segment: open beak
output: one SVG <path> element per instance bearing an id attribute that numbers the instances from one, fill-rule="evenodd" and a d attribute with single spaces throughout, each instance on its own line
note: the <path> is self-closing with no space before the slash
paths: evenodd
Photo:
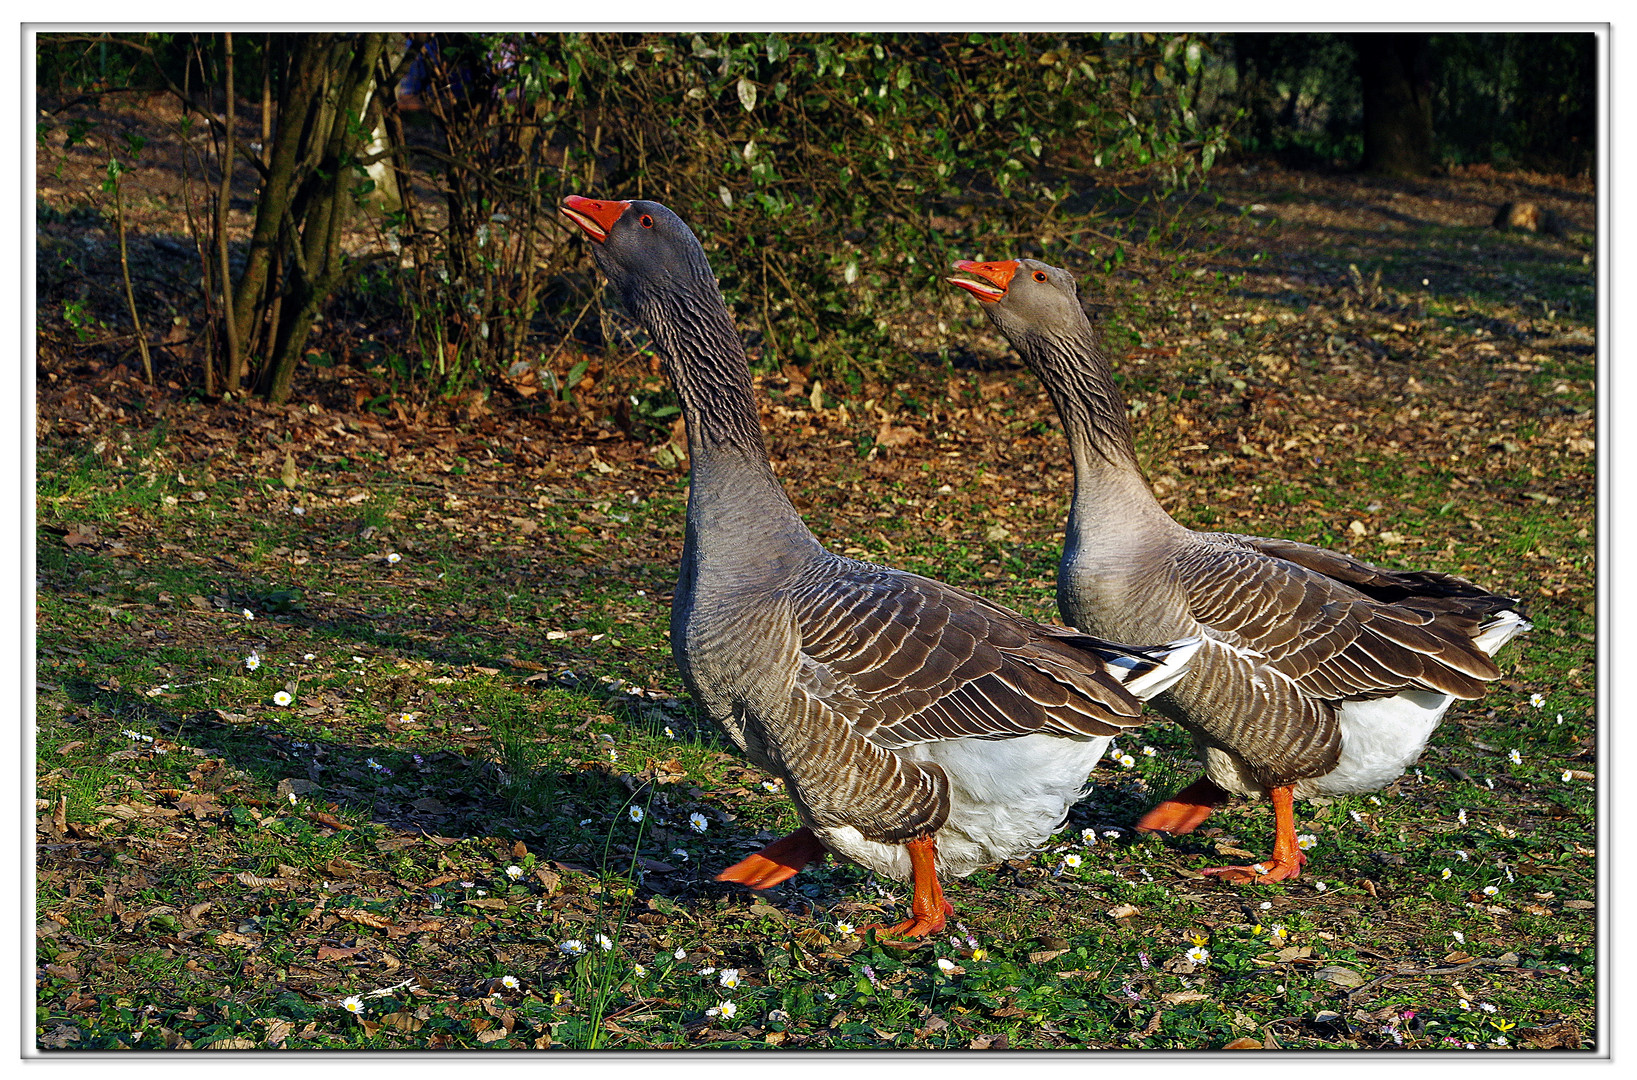
<path id="1" fill-rule="evenodd" d="M 951 277 L 945 279 L 950 283 L 967 290 L 983 302 L 997 302 L 1006 296 L 1010 281 L 1020 265 L 1014 260 L 983 262 L 963 260 L 954 264 L 953 268 L 979 279 Z"/>
<path id="2" fill-rule="evenodd" d="M 558 211 L 571 222 L 581 228 L 590 238 L 599 243 L 605 242 L 614 224 L 630 205 L 627 201 L 596 200 L 572 195 L 565 198 Z"/>

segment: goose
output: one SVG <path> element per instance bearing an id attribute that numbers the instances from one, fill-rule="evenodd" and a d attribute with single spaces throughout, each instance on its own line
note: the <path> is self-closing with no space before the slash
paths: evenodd
<path id="1" fill-rule="evenodd" d="M 1206 644 L 1182 678 L 1152 704 L 1190 731 L 1205 770 L 1202 778 L 1150 810 L 1138 823 L 1139 830 L 1189 833 L 1232 794 L 1270 799 L 1276 816 L 1272 858 L 1250 866 L 1213 867 L 1204 873 L 1235 883 L 1297 878 L 1306 860 L 1295 834 L 1293 799 L 1379 790 L 1415 761 L 1454 699 L 1476 699 L 1501 672 L 1490 657 L 1508 640 L 1530 629 L 1516 601 L 1444 572 L 1386 570 L 1333 551 L 1289 540 L 1187 529 L 1175 522 L 1157 502 L 1139 469 L 1125 405 L 1079 300 L 1073 276 L 1058 267 L 1025 259 L 953 264 L 964 276 L 945 279 L 970 293 L 1045 387 L 1062 421 L 1073 464 L 1074 487 L 1057 581 L 1057 599 L 1063 619 L 1083 632 L 1135 640 L 1202 635 Z"/>
<path id="2" fill-rule="evenodd" d="M 1155 648 L 1129 647 L 1025 618 L 969 592 L 917 575 L 832 554 L 807 529 L 768 462 L 746 354 L 701 245 L 685 223 L 661 203 L 567 197 L 560 213 L 589 237 L 594 261 L 658 350 L 685 417 L 690 468 L 683 551 L 669 622 L 673 655 L 689 693 L 754 764 L 783 780 L 803 826 L 717 876 L 761 890 L 785 880 L 827 852 L 913 886 L 910 918 L 879 931 L 885 937 L 917 937 L 941 929 L 954 910 L 944 898 L 938 875 L 957 877 L 1036 848 L 1059 828 L 1113 735 L 1139 722 L 1140 702 L 1174 682 L 1203 642 L 1183 638 Z"/>

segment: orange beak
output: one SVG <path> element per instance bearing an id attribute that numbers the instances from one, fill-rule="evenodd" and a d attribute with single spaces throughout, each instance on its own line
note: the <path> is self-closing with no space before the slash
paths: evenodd
<path id="1" fill-rule="evenodd" d="M 559 209 L 560 213 L 571 222 L 581 228 L 590 238 L 599 243 L 605 242 L 615 223 L 631 204 L 627 201 L 595 200 L 579 196 L 567 196 Z"/>
<path id="2" fill-rule="evenodd" d="M 948 282 L 969 291 L 981 301 L 994 302 L 1001 300 L 1006 295 L 1010 281 L 1020 265 L 1014 260 L 983 262 L 963 260 L 954 264 L 954 269 L 971 275 L 982 280 L 952 277 L 946 278 Z"/>

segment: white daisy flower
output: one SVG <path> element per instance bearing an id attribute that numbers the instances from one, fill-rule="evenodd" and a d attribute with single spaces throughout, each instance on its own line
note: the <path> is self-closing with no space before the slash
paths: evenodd
<path id="1" fill-rule="evenodd" d="M 396 564 L 401 561 L 401 555 L 396 552 L 391 552 L 386 557 L 386 561 L 390 564 Z"/>
<path id="2" fill-rule="evenodd" d="M 1064 865 L 1070 868 L 1078 868 L 1082 862 L 1082 858 L 1078 854 L 1070 853 L 1063 856 Z"/>
<path id="3" fill-rule="evenodd" d="M 1315 847 L 1318 841 L 1316 835 L 1309 833 L 1298 834 L 1297 841 L 1299 849 L 1305 852 Z"/>
<path id="4" fill-rule="evenodd" d="M 1538 709 L 1543 707 L 1545 703 L 1545 696 L 1537 692 L 1530 695 L 1529 704 L 1534 708 Z"/>
<path id="5" fill-rule="evenodd" d="M 697 833 L 703 833 L 707 831 L 708 826 L 708 822 L 705 816 L 701 813 L 696 811 L 690 814 L 689 819 L 690 828 Z"/>
<path id="6" fill-rule="evenodd" d="M 505 871 L 507 877 L 514 881 L 520 878 L 524 875 L 523 867 L 513 864 L 506 866 Z"/>
<path id="7" fill-rule="evenodd" d="M 577 939 L 569 939 L 559 943 L 559 950 L 566 955 L 573 956 L 582 955 L 586 950 L 584 943 Z"/>
<path id="8" fill-rule="evenodd" d="M 957 966 L 953 962 L 946 958 L 938 958 L 937 965 L 942 972 L 946 975 L 952 974 Z"/>
<path id="9" fill-rule="evenodd" d="M 513 975 L 506 975 L 501 980 L 502 984 L 506 989 L 515 990 L 520 988 L 521 984 Z"/>
<path id="10" fill-rule="evenodd" d="M 366 1009 L 361 997 L 357 995 L 346 997 L 341 1003 L 342 1008 L 354 1015 L 362 1015 Z"/>
<path id="11" fill-rule="evenodd" d="M 1520 752 L 1517 748 L 1513 748 L 1508 752 L 1508 757 L 1512 764 L 1517 765 L 1522 765 L 1522 757 Z"/>
<path id="12" fill-rule="evenodd" d="M 595 937 L 596 942 L 602 951 L 611 951 L 613 947 L 613 943 L 611 939 L 605 935 L 600 933 Z"/>
<path id="13" fill-rule="evenodd" d="M 632 822 L 641 822 L 644 817 L 644 812 L 641 807 L 633 805 L 629 807 L 627 812 L 628 816 Z"/>
<path id="14" fill-rule="evenodd" d="M 287 706 L 291 704 L 293 700 L 292 694 L 282 690 L 277 692 L 273 696 L 273 701 L 276 706 Z"/>
<path id="15" fill-rule="evenodd" d="M 737 987 L 739 982 L 739 969 L 728 968 L 722 970 L 719 974 L 718 981 L 720 986 L 731 989 Z"/>
<path id="16" fill-rule="evenodd" d="M 1185 955 L 1187 959 L 1195 963 L 1200 964 L 1208 963 L 1210 958 L 1210 952 L 1205 946 L 1197 945 L 1187 951 Z"/>
<path id="17" fill-rule="evenodd" d="M 254 650 L 244 661 L 246 668 L 252 671 L 257 670 L 261 664 L 261 658 Z"/>

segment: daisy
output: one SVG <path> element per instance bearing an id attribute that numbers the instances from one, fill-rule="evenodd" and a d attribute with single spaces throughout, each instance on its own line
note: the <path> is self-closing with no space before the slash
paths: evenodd
<path id="1" fill-rule="evenodd" d="M 779 783 L 775 780 L 769 780 L 761 782 L 761 787 L 766 791 L 770 793 L 777 793 L 779 790 Z"/>
<path id="2" fill-rule="evenodd" d="M 664 728 L 664 733 L 667 738 L 674 740 L 676 736 L 673 730 L 669 725 Z"/>
<path id="3" fill-rule="evenodd" d="M 1146 757 L 1153 757 L 1157 755 L 1157 750 L 1151 746 L 1145 745 L 1140 752 Z"/>
<path id="4" fill-rule="evenodd" d="M 254 650 L 244 661 L 246 668 L 251 671 L 257 670 L 261 664 L 261 658 Z"/>
<path id="5" fill-rule="evenodd" d="M 1561 775 L 1561 780 L 1566 783 L 1572 781 L 1573 777 L 1572 771 L 1565 769 Z"/>
<path id="6" fill-rule="evenodd" d="M 251 609 L 246 608 L 242 610 L 242 614 L 245 620 L 249 621 L 253 621 L 255 617 Z"/>
<path id="7" fill-rule="evenodd" d="M 1450 879 L 1452 875 L 1452 871 L 1448 866 L 1441 869 L 1441 879 L 1446 881 Z"/>
<path id="8" fill-rule="evenodd" d="M 1512 764 L 1517 765 L 1522 765 L 1522 757 L 1520 752 L 1517 748 L 1513 748 L 1508 752 L 1508 757 Z"/>
<path id="9" fill-rule="evenodd" d="M 696 811 L 690 814 L 689 819 L 690 828 L 697 833 L 703 833 L 707 831 L 708 825 L 706 817 L 701 813 Z"/>
<path id="10" fill-rule="evenodd" d="M 719 974 L 718 981 L 720 986 L 731 989 L 737 987 L 739 982 L 739 969 L 723 969 Z"/>
<path id="11" fill-rule="evenodd" d="M 559 950 L 566 955 L 573 956 L 582 955 L 586 950 L 583 942 L 577 939 L 569 939 L 559 943 Z"/>
<path id="12" fill-rule="evenodd" d="M 1116 759 L 1122 767 L 1128 768 L 1132 768 L 1136 763 L 1135 759 L 1128 753 L 1122 754 Z"/>
<path id="13" fill-rule="evenodd" d="M 514 864 L 506 866 L 505 871 L 508 878 L 515 881 L 523 876 L 524 872 L 523 868 Z"/>
<path id="14" fill-rule="evenodd" d="M 401 561 L 401 555 L 395 551 L 386 555 L 386 561 L 390 564 L 396 564 Z"/>
<path id="15" fill-rule="evenodd" d="M 282 690 L 275 693 L 273 697 L 274 704 L 278 706 L 287 706 L 291 704 L 293 700 L 292 694 Z"/>
<path id="16" fill-rule="evenodd" d="M 362 1015 L 366 1010 L 361 997 L 357 995 L 346 997 L 341 1003 L 342 1007 L 348 1012 L 354 1015 Z"/>
<path id="17" fill-rule="evenodd" d="M 1487 885 L 1482 891 L 1485 896 L 1494 896 L 1498 894 L 1499 890 L 1497 886 L 1493 885 Z"/>
<path id="18" fill-rule="evenodd" d="M 1096 830 L 1088 827 L 1081 830 L 1080 835 L 1082 842 L 1088 846 L 1095 846 L 1097 838 Z"/>
<path id="19" fill-rule="evenodd" d="M 1082 858 L 1078 854 L 1070 853 L 1063 857 L 1064 865 L 1070 868 L 1078 868 L 1082 862 Z"/>
<path id="20" fill-rule="evenodd" d="M 1317 843 L 1317 838 L 1315 834 L 1308 833 L 1298 835 L 1297 840 L 1299 849 L 1303 851 L 1311 850 Z"/>
<path id="21" fill-rule="evenodd" d="M 521 984 L 514 976 L 508 975 L 503 977 L 501 981 L 503 986 L 507 989 L 512 990 L 516 990 L 520 988 Z"/>
<path id="22" fill-rule="evenodd" d="M 1458 823 L 1463 825 L 1467 824 L 1467 813 L 1464 807 L 1458 810 L 1457 819 Z"/>
<path id="23" fill-rule="evenodd" d="M 1197 945 L 1187 951 L 1185 955 L 1188 960 L 1194 963 L 1201 964 L 1208 963 L 1210 957 L 1210 953 L 1208 949 L 1201 945 Z"/>
<path id="24" fill-rule="evenodd" d="M 597 934 L 595 940 L 602 951 L 611 951 L 613 947 L 613 943 L 610 938 L 603 934 Z"/>
<path id="25" fill-rule="evenodd" d="M 639 963 L 635 963 L 633 966 L 633 971 L 636 976 L 640 978 L 646 977 L 647 973 L 647 970 L 645 966 Z"/>
<path id="26" fill-rule="evenodd" d="M 952 974 L 955 970 L 956 966 L 952 961 L 946 958 L 938 958 L 937 963 L 938 968 L 946 975 Z"/>
<path id="27" fill-rule="evenodd" d="M 838 934 L 845 936 L 850 936 L 855 932 L 854 927 L 851 923 L 845 922 L 841 922 L 836 925 L 836 930 Z"/>
<path id="28" fill-rule="evenodd" d="M 1327 891 L 1328 887 L 1323 881 L 1315 881 L 1314 886 L 1315 890 L 1321 893 Z"/>
<path id="29" fill-rule="evenodd" d="M 686 949 L 682 947 L 678 947 L 673 954 L 674 958 L 678 960 L 682 960 L 686 958 Z"/>
<path id="30" fill-rule="evenodd" d="M 1466 939 L 1463 932 L 1459 931 L 1453 931 L 1451 934 L 1452 938 L 1459 944 L 1464 944 Z"/>
<path id="31" fill-rule="evenodd" d="M 1530 695 L 1529 704 L 1534 708 L 1538 709 L 1543 707 L 1545 703 L 1545 696 L 1537 692 Z"/>
<path id="32" fill-rule="evenodd" d="M 644 817 L 644 811 L 639 807 L 634 805 L 628 808 L 628 816 L 632 822 L 641 822 Z"/>
<path id="33" fill-rule="evenodd" d="M 735 1017 L 737 1012 L 737 1008 L 736 1004 L 730 1001 L 720 1002 L 715 1008 L 707 1010 L 707 1015 L 714 1016 L 718 1015 L 725 1019 L 731 1019 Z"/>

